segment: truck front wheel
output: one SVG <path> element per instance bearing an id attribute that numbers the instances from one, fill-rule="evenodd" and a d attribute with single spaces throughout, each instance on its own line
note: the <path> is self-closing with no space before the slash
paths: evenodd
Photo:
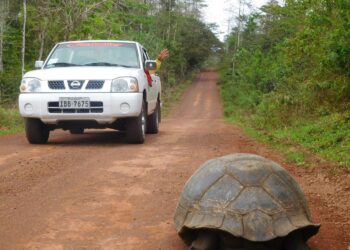
<path id="1" fill-rule="evenodd" d="M 50 132 L 46 125 L 42 123 L 40 119 L 32 118 L 26 118 L 25 121 L 25 126 L 26 136 L 29 143 L 34 144 L 43 144 L 47 143 L 49 136 L 49 132 Z"/>
<path id="2" fill-rule="evenodd" d="M 130 143 L 136 144 L 140 144 L 144 143 L 146 130 L 147 124 L 146 126 L 147 114 L 146 105 L 145 101 L 143 101 L 141 111 L 139 117 L 129 118 L 127 125 L 126 131 L 127 141 Z"/>
<path id="3" fill-rule="evenodd" d="M 153 113 L 149 117 L 148 115 L 147 122 L 147 133 L 152 134 L 157 134 L 159 131 L 159 125 L 161 117 L 161 111 L 160 102 L 158 99 L 156 106 L 156 108 Z"/>

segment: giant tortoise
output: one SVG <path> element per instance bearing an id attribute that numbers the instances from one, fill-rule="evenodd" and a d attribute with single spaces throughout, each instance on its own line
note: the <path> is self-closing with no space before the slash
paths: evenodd
<path id="1" fill-rule="evenodd" d="M 263 157 L 251 154 L 232 154 L 205 162 L 191 177 L 187 182 L 181 195 L 175 214 L 175 226 L 179 235 L 192 250 L 251 250 L 304 250 L 308 249 L 307 240 L 318 232 L 320 225 L 312 223 L 308 205 L 303 193 L 296 181 L 290 176 L 286 170 L 274 162 Z"/>

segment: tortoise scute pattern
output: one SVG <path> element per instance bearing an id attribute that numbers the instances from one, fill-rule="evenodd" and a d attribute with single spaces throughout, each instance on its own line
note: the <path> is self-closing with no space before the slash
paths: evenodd
<path id="1" fill-rule="evenodd" d="M 204 228 L 211 228 L 225 231 L 235 236 L 240 237 L 253 241 L 265 241 L 284 236 L 297 229 L 309 227 L 319 227 L 311 222 L 310 213 L 304 196 L 298 184 L 284 169 L 272 161 L 256 155 L 248 154 L 234 154 L 208 161 L 199 168 L 187 182 L 182 193 L 175 215 L 175 223 L 177 231 L 184 240 L 189 240 L 186 234 L 189 229 Z"/>
<path id="2" fill-rule="evenodd" d="M 239 193 L 243 187 L 240 183 L 231 177 L 227 175 L 225 175 L 225 176 L 219 179 L 214 185 L 209 188 L 200 201 L 200 206 L 203 207 L 216 207 L 224 209 L 229 203 L 231 201 L 236 197 L 237 197 Z"/>
<path id="3" fill-rule="evenodd" d="M 261 210 L 268 213 L 273 213 L 278 211 L 282 211 L 283 209 L 273 198 L 262 189 L 257 187 L 246 187 L 238 197 L 227 208 L 243 215 L 248 212 L 252 212 L 255 210 Z"/>
<path id="4" fill-rule="evenodd" d="M 183 192 L 186 197 L 187 198 L 193 200 L 200 200 L 204 192 L 218 179 L 224 174 L 225 168 L 224 166 L 216 166 L 216 161 L 212 160 L 207 162 L 206 162 L 203 167 L 198 170 L 189 180 L 186 184 L 184 192 Z"/>

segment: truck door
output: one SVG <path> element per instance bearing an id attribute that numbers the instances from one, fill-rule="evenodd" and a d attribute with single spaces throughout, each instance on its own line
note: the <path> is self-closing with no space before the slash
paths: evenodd
<path id="1" fill-rule="evenodd" d="M 152 86 L 148 86 L 149 99 L 148 100 L 148 112 L 149 114 L 153 112 L 156 107 L 158 94 L 158 91 L 160 87 L 160 80 L 159 76 L 155 74 L 151 74 L 152 82 Z M 149 57 L 147 52 L 143 47 L 143 60 L 144 66 L 146 60 L 149 60 Z"/>

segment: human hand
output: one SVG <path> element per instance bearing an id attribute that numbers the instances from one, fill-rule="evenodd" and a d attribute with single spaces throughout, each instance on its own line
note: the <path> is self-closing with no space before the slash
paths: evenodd
<path id="1" fill-rule="evenodd" d="M 163 49 L 159 54 L 157 58 L 158 60 L 162 61 L 168 57 L 169 55 L 169 50 L 167 49 Z"/>

